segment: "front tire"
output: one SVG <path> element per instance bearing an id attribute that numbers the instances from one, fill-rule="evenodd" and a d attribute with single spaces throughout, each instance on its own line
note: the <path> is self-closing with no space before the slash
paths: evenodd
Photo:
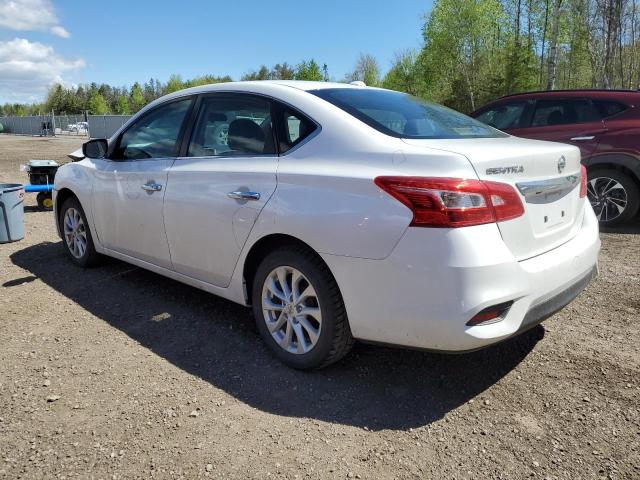
<path id="1" fill-rule="evenodd" d="M 79 266 L 87 268 L 98 264 L 101 256 L 96 252 L 92 238 L 90 229 L 84 212 L 79 202 L 75 197 L 71 197 L 64 202 L 60 211 L 60 231 L 63 237 L 63 244 L 66 252 L 72 261 Z"/>
<path id="2" fill-rule="evenodd" d="M 601 225 L 607 227 L 619 225 L 631 219 L 638 211 L 640 204 L 640 193 L 637 184 L 627 175 L 617 170 L 610 169 L 597 170 L 588 173 L 587 190 L 587 196 Z"/>
<path id="3" fill-rule="evenodd" d="M 272 352 L 284 363 L 293 368 L 304 370 L 322 368 L 341 359 L 348 353 L 354 342 L 349 326 L 343 301 L 337 285 L 327 266 L 313 251 L 300 247 L 290 247 L 274 251 L 266 256 L 258 268 L 253 280 L 252 295 L 253 310 L 259 333 Z"/>

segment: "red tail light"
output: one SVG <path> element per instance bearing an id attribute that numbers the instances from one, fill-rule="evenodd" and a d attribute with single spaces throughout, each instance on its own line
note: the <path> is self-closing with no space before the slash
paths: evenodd
<path id="1" fill-rule="evenodd" d="M 414 216 L 411 226 L 450 228 L 477 225 L 508 220 L 523 215 L 524 209 L 518 193 L 509 185 L 497 182 L 449 178 L 385 176 L 375 178 L 375 184 L 412 210 Z"/>
<path id="2" fill-rule="evenodd" d="M 580 190 L 579 194 L 580 198 L 584 198 L 586 196 L 587 192 L 587 171 L 585 166 L 581 164 L 581 179 Z"/>

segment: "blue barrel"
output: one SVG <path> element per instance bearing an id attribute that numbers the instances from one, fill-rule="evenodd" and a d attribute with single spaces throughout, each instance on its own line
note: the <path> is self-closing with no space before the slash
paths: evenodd
<path id="1" fill-rule="evenodd" d="M 23 204 L 24 198 L 24 190 L 22 184 L 14 184 L 0 183 L 0 243 L 14 242 L 24 238 L 24 208 Z"/>

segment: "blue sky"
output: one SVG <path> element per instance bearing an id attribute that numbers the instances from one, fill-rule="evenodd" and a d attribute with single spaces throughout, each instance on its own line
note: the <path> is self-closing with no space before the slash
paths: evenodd
<path id="1" fill-rule="evenodd" d="M 288 0 L 272 1 L 247 0 L 241 1 L 189 1 L 175 2 L 120 0 L 106 2 L 59 0 L 0 0 L 0 102 L 42 100 L 48 85 L 55 81 L 71 84 L 94 82 L 125 86 L 154 77 L 164 81 L 174 72 L 188 78 L 207 73 L 218 75 L 230 74 L 236 80 L 243 74 L 264 64 L 269 66 L 286 61 L 291 64 L 313 57 L 320 63 L 327 63 L 331 77 L 339 80 L 352 68 L 360 52 L 373 54 L 384 72 L 388 68 L 396 52 L 409 48 L 419 48 L 424 14 L 431 8 L 431 0 L 354 0 L 310 2 Z"/>

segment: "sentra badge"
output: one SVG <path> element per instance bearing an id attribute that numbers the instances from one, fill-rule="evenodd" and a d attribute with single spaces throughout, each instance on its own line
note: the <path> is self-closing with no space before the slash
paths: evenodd
<path id="1" fill-rule="evenodd" d="M 506 174 L 519 174 L 524 172 L 524 167 L 521 165 L 516 165 L 512 166 L 500 167 L 489 168 L 485 171 L 487 175 Z"/>

